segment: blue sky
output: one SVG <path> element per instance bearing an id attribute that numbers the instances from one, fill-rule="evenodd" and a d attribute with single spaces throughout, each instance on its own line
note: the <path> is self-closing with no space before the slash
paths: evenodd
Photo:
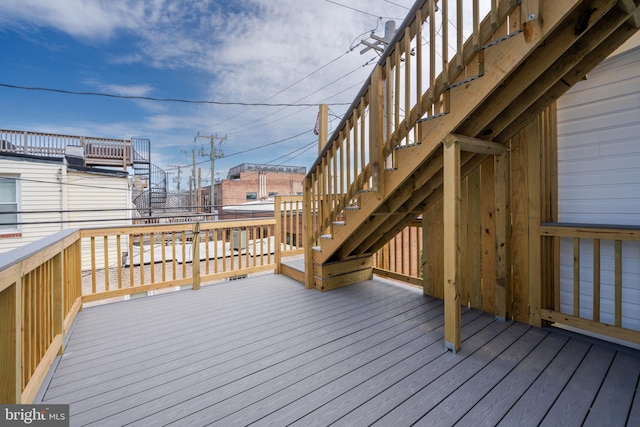
<path id="1" fill-rule="evenodd" d="M 395 17 L 398 27 L 412 4 L 413 0 L 240 0 L 234 1 L 194 0 L 1 0 L 0 5 L 0 84 L 163 98 L 252 103 L 329 103 L 332 122 L 336 125 L 369 74 L 377 58 L 370 52 L 361 56 L 359 47 L 349 50 L 377 27 L 376 34 L 383 35 L 384 20 Z M 194 141 L 195 134 L 228 136 L 222 147 L 226 156 L 216 161 L 216 176 L 224 178 L 229 168 L 244 162 L 310 166 L 317 153 L 317 141 L 313 131 L 318 107 L 256 107 L 153 102 L 0 88 L 0 128 L 112 138 L 146 137 L 152 141 L 152 161 L 168 171 L 176 171 L 171 165 L 191 166 L 193 148 L 208 147 L 205 140 Z M 209 177 L 209 158 L 198 157 L 203 176 Z M 239 155 L 232 154 L 281 140 L 285 141 Z M 324 66 L 322 70 L 292 86 L 295 82 Z"/>

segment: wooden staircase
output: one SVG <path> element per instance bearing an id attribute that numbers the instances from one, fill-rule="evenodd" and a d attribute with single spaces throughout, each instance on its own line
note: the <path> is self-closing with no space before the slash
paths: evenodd
<path id="1" fill-rule="evenodd" d="M 502 156 L 508 149 L 505 144 L 508 140 L 637 31 L 640 26 L 640 0 L 493 1 L 487 17 L 480 23 L 478 1 L 432 1 L 418 0 L 341 122 L 329 139 L 305 179 L 305 270 L 307 287 L 326 290 L 363 280 L 371 276 L 370 256 L 435 202 L 445 197 L 445 230 L 455 228 L 457 195 L 455 185 L 489 156 Z M 466 26 L 474 29 L 468 37 L 462 29 Z M 450 22 L 456 30 L 450 35 L 449 26 L 441 24 Z M 320 141 L 327 137 L 321 126 Z"/>

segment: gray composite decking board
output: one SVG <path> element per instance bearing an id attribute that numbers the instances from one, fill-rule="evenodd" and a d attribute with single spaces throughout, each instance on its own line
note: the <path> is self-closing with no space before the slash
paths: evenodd
<path id="1" fill-rule="evenodd" d="M 336 391 L 328 395 L 325 388 L 317 389 L 295 402 L 295 410 L 304 414 L 292 424 L 295 425 L 329 425 L 347 414 L 353 409 L 362 405 L 384 392 L 398 382 L 412 375 L 432 361 L 446 353 L 446 349 L 441 344 L 443 337 L 443 327 L 431 332 L 435 339 L 433 344 L 426 346 L 408 357 L 386 368 L 371 372 L 367 378 L 360 378 L 356 381 L 337 380 L 333 384 Z M 474 334 L 494 321 L 493 316 L 484 315 L 476 316 L 476 311 L 470 310 L 463 313 L 462 317 L 463 335 L 463 343 L 469 336 Z M 318 404 L 320 397 L 324 403 L 320 406 Z M 306 401 L 310 401 L 309 407 L 304 406 Z M 318 406 L 311 411 L 314 406 Z M 263 421 L 267 422 L 266 417 Z"/>
<path id="2" fill-rule="evenodd" d="M 260 331 L 265 329 L 256 330 L 250 328 L 242 332 L 236 331 L 225 331 L 225 336 L 230 337 L 230 341 L 236 346 L 246 343 L 256 343 L 256 336 L 260 336 Z M 189 334 L 176 341 L 169 343 L 173 346 L 177 346 L 183 353 L 187 353 L 184 357 L 202 357 L 197 355 L 198 352 L 194 350 L 194 346 L 187 347 L 190 341 Z M 115 364 L 104 363 L 104 374 L 110 375 Z M 271 336 L 272 338 L 279 330 L 272 325 L 260 325 L 260 328 L 270 328 Z M 282 321 L 281 330 L 289 333 L 292 329 L 289 322 Z M 122 358 L 124 365 L 124 369 L 134 361 L 131 357 Z M 314 320 L 313 316 L 310 316 L 309 310 L 303 310 L 299 315 L 306 315 L 307 320 Z M 95 369 L 94 364 L 89 364 L 90 371 L 93 376 L 101 371 Z M 139 360 L 148 362 L 149 357 L 144 354 L 139 357 Z M 222 342 L 218 339 L 216 343 L 217 350 L 220 351 Z M 333 306 L 330 308 L 339 314 L 340 307 Z M 80 369 L 77 365 L 69 365 L 69 371 L 73 368 Z M 203 343 L 205 350 L 209 347 L 208 343 Z M 174 359 L 176 355 L 174 351 L 170 356 Z M 241 339 L 244 334 L 247 340 L 243 341 Z M 81 375 L 79 370 L 76 375 Z M 62 378 L 67 379 L 70 377 L 66 376 Z M 180 345 L 182 343 L 185 345 Z"/>
<path id="3" fill-rule="evenodd" d="M 513 405 L 517 400 L 544 370 L 556 355 L 568 341 L 569 337 L 554 333 L 550 333 L 537 347 L 522 360 L 515 369 L 479 401 L 475 405 L 466 415 L 456 422 L 457 427 L 495 426 Z"/>
<path id="4" fill-rule="evenodd" d="M 374 423 L 378 425 L 388 425 L 395 423 L 402 425 L 410 425 L 416 422 L 427 412 L 444 400 L 449 394 L 453 392 L 476 373 L 490 363 L 524 334 L 531 327 L 523 324 L 514 324 L 473 353 L 473 357 L 466 357 L 457 364 L 446 371 L 438 378 L 417 390 L 414 394 Z"/>
<path id="5" fill-rule="evenodd" d="M 443 319 L 439 319 L 440 326 L 436 329 L 429 331 L 427 335 L 403 348 L 399 348 L 390 353 L 367 364 L 348 366 L 348 371 L 341 371 L 342 375 L 333 375 L 330 371 L 324 378 L 321 373 L 311 380 L 283 390 L 280 394 L 258 408 L 254 407 L 251 412 L 244 410 L 221 420 L 220 424 L 249 422 L 256 419 L 256 425 L 287 425 L 298 422 L 304 425 L 327 425 L 331 423 L 328 419 L 321 420 L 317 418 L 335 407 L 332 403 L 340 402 L 344 398 L 355 396 L 363 397 L 360 390 L 369 392 L 389 386 L 397 380 L 403 366 L 414 370 L 439 356 L 446 351 L 441 344 L 443 337 Z M 462 318 L 465 324 L 471 322 L 479 329 L 484 324 L 476 321 L 478 317 L 474 311 L 467 311 Z M 368 383 L 367 387 L 362 387 L 363 383 Z M 371 385 L 377 381 L 377 386 Z"/>
<path id="6" fill-rule="evenodd" d="M 542 420 L 559 395 L 590 348 L 592 344 L 572 337 L 553 360 L 506 414 L 497 425 L 506 427 L 515 426 L 537 426 Z"/>
<path id="7" fill-rule="evenodd" d="M 181 372 L 173 372 L 172 370 L 171 375 L 174 377 L 179 379 L 183 373 Z M 273 343 L 266 343 L 261 346 L 271 348 L 272 352 L 274 348 Z M 152 381 L 155 379 L 155 375 L 151 375 L 149 379 Z M 165 375 L 164 379 L 163 377 L 158 378 L 158 380 L 160 380 L 164 381 L 167 379 Z M 204 362 L 202 363 L 207 363 L 212 364 L 209 362 Z M 243 351 L 248 349 L 245 347 Z M 130 377 L 125 377 L 126 380 Z M 84 403 L 89 404 L 89 401 Z M 197 373 L 197 370 L 193 371 Z M 131 389 L 127 389 L 128 392 Z"/>
<path id="8" fill-rule="evenodd" d="M 179 291 L 174 295 L 166 294 L 153 297 L 153 304 L 145 304 L 144 315 L 140 317 L 140 311 L 136 310 L 136 306 L 142 306 L 143 300 L 126 301 L 121 303 L 129 312 L 135 312 L 140 319 L 125 317 L 125 313 L 111 314 L 107 319 L 103 315 L 101 321 L 93 322 L 83 319 L 83 323 L 75 330 L 74 346 L 79 350 L 86 347 L 91 348 L 105 338 L 126 334 L 133 326 L 151 330 L 163 328 L 167 326 L 159 324 L 170 313 L 177 307 L 189 308 L 188 316 L 174 316 L 176 326 L 188 326 L 188 323 L 198 317 L 214 316 L 222 320 L 227 316 L 232 316 L 239 310 L 244 310 L 249 314 L 264 307 L 274 312 L 273 304 L 296 304 L 306 297 L 298 292 L 281 290 L 273 290 L 269 293 L 266 289 L 258 295 L 246 296 L 245 305 L 241 305 L 240 297 L 229 300 L 215 299 L 210 303 L 213 298 L 203 295 L 211 291 L 210 289 L 203 289 L 199 291 Z M 202 292 L 203 296 L 201 301 L 193 301 L 193 296 L 178 294 Z M 84 310 L 90 312 L 100 307 L 95 307 Z M 282 293 L 281 298 L 277 296 Z"/>
<path id="9" fill-rule="evenodd" d="M 237 346 L 243 343 L 256 343 L 256 336 L 260 336 L 261 331 L 268 330 L 271 332 L 270 338 L 274 336 L 274 331 L 277 332 L 279 331 L 267 322 L 263 322 L 258 328 L 248 328 L 242 331 L 235 331 L 232 329 L 225 331 L 224 336 L 228 337 L 233 344 Z M 310 309 L 301 310 L 297 315 L 305 317 L 307 321 L 312 321 L 316 320 L 311 314 L 319 309 L 323 316 L 327 317 L 327 314 L 343 312 L 348 313 L 350 308 L 354 303 L 346 306 L 334 303 L 325 305 L 321 304 L 316 304 L 316 306 Z M 184 352 L 188 352 L 187 357 L 191 354 L 195 356 L 197 353 L 191 345 L 191 349 L 187 347 L 190 341 L 189 335 L 183 335 L 178 342 L 174 341 L 170 342 L 171 346 L 176 346 Z M 281 319 L 281 330 L 290 333 L 293 329 L 291 326 L 291 319 Z M 112 368 L 117 367 L 112 363 L 104 363 L 104 373 L 109 376 L 112 372 Z M 124 369 L 132 364 L 135 360 L 130 357 L 122 358 Z M 95 359 L 92 363 L 88 363 L 91 374 L 94 376 L 101 371 L 95 369 Z M 77 365 L 69 364 L 68 370 L 72 371 L 76 369 L 76 376 L 81 375 L 80 367 Z M 403 299 L 410 299 L 413 297 L 399 294 L 395 301 L 400 301 Z M 138 357 L 142 361 L 149 361 L 145 353 Z M 217 350 L 219 351 L 221 347 L 221 343 L 219 339 L 216 343 Z M 379 298 L 376 303 L 382 303 L 390 299 L 382 300 Z M 246 341 L 241 341 L 242 336 L 246 336 Z M 326 310 L 327 306 L 331 307 L 331 311 Z M 176 354 L 172 353 L 172 357 L 175 358 Z M 204 349 L 208 348 L 205 342 Z M 64 368 L 59 370 L 64 373 Z M 210 332 L 211 335 L 217 332 Z M 335 319 L 335 315 L 330 317 Z M 312 326 L 307 326 L 307 328 L 312 328 Z M 372 305 L 364 307 L 373 307 Z M 160 347 L 166 347 L 164 344 Z M 180 343 L 186 344 L 181 346 Z"/>
<path id="10" fill-rule="evenodd" d="M 258 401 L 263 402 L 276 394 L 289 393 L 294 389 L 307 387 L 313 379 L 326 383 L 366 364 L 383 357 L 389 357 L 399 349 L 416 347 L 424 340 L 429 339 L 430 335 L 420 331 L 417 325 L 427 325 L 435 330 L 442 322 L 442 305 L 430 311 L 434 313 L 424 320 L 419 316 L 406 320 L 404 324 L 398 325 L 379 334 L 352 342 L 332 352 L 327 352 L 320 355 L 305 355 L 304 359 L 298 357 L 293 364 L 294 369 L 284 372 L 279 376 L 273 376 L 267 381 L 256 384 L 237 383 L 202 395 L 191 401 L 174 408 L 169 408 L 153 416 L 166 422 L 179 420 L 179 424 L 200 424 L 205 421 L 212 422 L 238 411 L 242 411 L 248 406 Z M 287 368 L 291 367 L 292 363 L 287 363 Z"/>
<path id="11" fill-rule="evenodd" d="M 546 426 L 556 426 L 560 419 L 565 426 L 580 426 L 584 422 L 589 410 L 613 360 L 616 351 L 602 346 L 593 346 L 587 354 L 567 385 L 544 418 L 541 425 Z"/>
<path id="12" fill-rule="evenodd" d="M 338 340 L 308 352 L 293 356 L 284 363 L 270 366 L 249 377 L 238 378 L 225 384 L 213 384 L 205 383 L 199 388 L 192 388 L 185 393 L 177 391 L 161 398 L 145 409 L 146 415 L 154 414 L 152 418 L 168 422 L 174 418 L 178 418 L 189 412 L 198 410 L 198 406 L 204 403 L 204 407 L 240 393 L 244 390 L 257 386 L 266 381 L 270 381 L 270 387 L 275 388 L 278 382 L 284 382 L 284 387 L 296 381 L 298 375 L 306 374 L 306 370 L 316 369 L 323 358 L 329 363 L 338 358 L 335 352 L 339 352 L 350 345 L 354 346 L 359 343 L 361 347 L 368 348 L 382 343 L 384 339 L 391 339 L 402 331 L 411 331 L 410 318 L 395 325 L 389 322 L 387 326 L 370 328 L 352 336 L 347 340 Z M 428 309 L 424 306 L 414 308 L 412 316 L 420 316 Z M 432 311 L 437 312 L 431 316 L 436 317 L 440 315 L 437 302 L 432 302 Z M 340 357 L 347 358 L 354 355 L 354 350 L 348 350 Z M 140 416 L 140 410 L 136 409 L 136 416 Z M 295 369 L 299 371 L 293 374 L 289 373 Z M 411 337 L 400 338 L 410 341 Z M 254 390 L 251 395 L 257 395 Z M 230 404 L 225 402 L 225 408 Z M 120 415 L 113 419 L 117 421 Z"/>
<path id="13" fill-rule="evenodd" d="M 205 301 L 213 299 L 213 295 L 209 296 L 205 293 L 212 289 L 202 289 L 202 301 L 199 305 L 190 304 L 193 298 L 187 298 L 185 302 L 177 298 L 173 305 L 164 309 L 156 304 L 145 304 L 144 316 L 149 316 L 150 322 L 135 322 L 135 328 L 151 332 L 155 330 L 164 330 L 167 326 L 159 323 L 169 315 L 174 319 L 171 325 L 172 329 L 183 330 L 189 326 L 205 326 L 198 319 L 221 322 L 228 318 L 233 318 L 235 322 L 242 321 L 242 317 L 238 318 L 236 312 L 241 311 L 246 313 L 245 317 L 253 318 L 264 310 L 268 312 L 278 312 L 288 305 L 298 306 L 302 302 L 313 306 L 314 295 L 307 298 L 299 292 L 284 295 L 280 302 L 277 295 L 281 291 L 271 292 L 271 296 L 244 296 L 244 304 L 241 295 L 230 307 L 228 302 L 222 302 L 223 306 L 219 310 L 215 310 Z M 99 325 L 88 328 L 88 333 L 91 340 L 88 344 L 92 349 L 96 342 L 104 338 L 95 332 L 100 328 L 108 331 L 108 336 L 118 336 L 126 342 L 126 335 L 132 328 L 132 322 L 116 319 L 112 321 L 106 321 Z M 168 295 L 164 295 L 153 298 L 169 300 Z M 189 310 L 175 313 L 171 313 L 177 308 Z M 83 347 L 77 344 L 80 340 L 76 339 L 75 347 Z M 134 306 L 129 311 L 135 311 Z M 80 334 L 79 330 L 74 333 Z M 140 300 L 130 302 L 140 302 Z"/>
<path id="14" fill-rule="evenodd" d="M 512 322 L 493 321 L 466 339 L 459 353 L 455 354 L 446 351 L 443 346 L 439 355 L 434 359 L 423 365 L 416 366 L 408 375 L 396 378 L 390 385 L 363 404 L 353 409 L 336 421 L 336 425 L 346 426 L 357 425 L 367 425 L 372 424 L 419 391 L 447 373 L 447 371 L 459 364 L 483 346 L 506 330 L 513 326 Z"/>
<path id="15" fill-rule="evenodd" d="M 239 346 L 243 344 L 254 344 L 257 342 L 256 337 L 260 335 L 260 331 L 264 331 L 264 329 L 254 329 L 256 328 L 244 331 L 246 336 L 244 341 L 241 339 L 243 334 L 232 331 L 230 333 L 225 331 L 225 335 L 230 337 L 228 341 L 232 345 Z M 274 328 L 273 325 L 268 325 L 264 328 L 271 328 L 272 331 L 290 333 L 292 329 L 290 319 L 285 319 L 281 321 L 282 324 L 279 329 Z M 184 355 L 189 358 L 189 353 L 194 354 L 195 353 L 193 346 L 190 348 L 185 345 L 178 345 L 181 343 L 171 342 L 172 346 L 176 346 L 184 353 L 188 353 Z M 311 316 L 309 310 L 306 310 L 300 313 L 300 316 L 305 315 L 307 320 L 318 320 Z M 104 369 L 106 375 L 111 375 L 113 365 L 105 364 Z M 125 367 L 130 366 L 132 361 L 135 361 L 130 357 L 122 360 L 124 360 Z M 218 353 L 223 348 L 221 344 L 223 344 L 219 339 L 215 343 Z M 96 369 L 89 364 L 87 367 L 92 375 L 95 375 Z M 149 357 L 144 355 L 139 357 L 140 361 L 148 362 Z M 335 313 L 339 313 L 341 311 L 334 306 L 330 310 L 336 310 Z M 174 353 L 169 353 L 169 357 L 175 359 L 176 354 Z M 189 338 L 181 340 L 186 344 L 189 344 Z M 205 351 L 208 347 L 208 343 L 203 344 Z M 312 324 L 311 326 L 305 326 L 306 329 L 313 328 Z M 202 358 L 202 354 L 194 356 Z M 324 312 L 325 315 L 327 313 L 326 306 Z M 331 317 L 335 319 L 335 315 Z M 275 335 L 271 335 L 268 337 L 272 337 Z M 320 304 L 317 306 L 321 308 Z M 334 313 L 332 311 L 328 313 Z"/>
<path id="16" fill-rule="evenodd" d="M 640 374 L 640 364 L 637 357 L 634 357 L 623 351 L 618 351 L 610 369 L 602 385 L 585 421 L 584 426 L 588 427 L 590 426 L 597 427 L 606 425 L 613 426 L 624 426 L 627 421 Z"/>
<path id="17" fill-rule="evenodd" d="M 542 342 L 549 332 L 539 329 L 530 329 L 507 348 L 485 367 L 478 371 L 467 381 L 462 384 L 430 411 L 421 418 L 415 425 L 420 426 L 441 426 L 445 427 L 453 425 L 461 418 L 484 396 L 488 393 L 504 378 L 529 354 Z"/>
<path id="18" fill-rule="evenodd" d="M 81 403 L 94 408 L 99 403 L 103 404 L 90 412 L 97 413 L 106 411 L 119 411 L 134 415 L 136 411 L 161 410 L 164 406 L 158 398 L 167 394 L 191 397 L 207 390 L 211 386 L 208 381 L 214 380 L 219 384 L 225 384 L 243 376 L 260 371 L 272 364 L 282 363 L 296 354 L 305 352 L 339 339 L 348 339 L 353 333 L 379 323 L 383 323 L 396 314 L 395 310 L 402 311 L 402 306 L 395 309 L 390 309 L 382 306 L 379 312 L 373 312 L 369 309 L 362 309 L 363 313 L 345 318 L 339 322 L 328 323 L 336 329 L 321 333 L 316 337 L 313 330 L 302 336 L 300 343 L 295 343 L 292 339 L 284 340 L 282 345 L 276 345 L 269 343 L 263 346 L 269 353 L 255 352 L 247 354 L 243 351 L 219 364 L 212 366 L 210 361 L 203 361 L 198 363 L 199 369 L 187 368 L 189 373 L 171 372 L 177 377 L 168 388 L 165 380 L 161 378 L 150 378 L 142 385 L 148 385 L 151 381 L 165 382 L 165 387 L 138 391 L 137 395 L 140 400 L 131 399 L 131 386 L 126 389 L 127 396 L 123 398 L 121 393 L 115 393 L 106 400 L 104 395 L 98 396 L 96 400 Z M 84 413 L 76 413 L 81 420 L 94 415 Z M 425 298 L 419 296 L 420 300 L 414 300 L 414 304 L 421 304 Z M 184 383 L 186 377 L 190 382 L 185 386 L 179 386 Z M 147 402 L 144 408 L 139 407 L 142 402 Z"/>
<path id="19" fill-rule="evenodd" d="M 503 322 L 474 310 L 463 309 L 462 350 L 457 355 L 444 350 L 442 302 L 379 278 L 325 293 L 304 289 L 298 282 L 281 275 L 266 275 L 148 298 L 87 308 L 79 314 L 70 335 L 65 356 L 54 371 L 43 400 L 47 403 L 71 401 L 71 425 L 161 425 L 246 424 L 254 420 L 260 425 L 331 425 L 367 425 L 377 420 L 405 426 L 404 415 L 430 425 L 433 417 L 443 425 L 460 418 L 459 425 L 481 424 L 536 425 L 549 413 L 547 421 L 566 424 L 586 418 L 586 424 L 600 425 L 603 420 L 640 426 L 640 352 L 614 347 L 512 322 Z M 582 399 L 573 388 L 588 391 Z"/>

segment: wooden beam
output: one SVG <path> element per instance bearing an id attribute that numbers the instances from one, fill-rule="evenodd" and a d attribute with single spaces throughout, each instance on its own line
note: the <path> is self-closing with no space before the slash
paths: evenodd
<path id="1" fill-rule="evenodd" d="M 491 155 L 499 155 L 509 151 L 509 148 L 503 144 L 457 134 L 449 134 L 444 141 L 445 145 L 449 145 L 455 142 L 459 143 L 461 151 L 471 152 L 475 153 Z"/>
<path id="2" fill-rule="evenodd" d="M 460 203 L 460 146 L 456 142 L 445 146 L 444 153 L 444 214 L 443 220 L 444 224 L 444 297 L 445 322 L 444 326 L 445 346 L 448 350 L 455 352 L 459 351 L 461 340 L 461 327 L 460 296 L 458 291 L 459 267 L 459 229 Z"/>

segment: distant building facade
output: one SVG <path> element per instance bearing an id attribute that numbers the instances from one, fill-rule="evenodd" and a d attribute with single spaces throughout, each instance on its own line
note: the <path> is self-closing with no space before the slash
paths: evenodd
<path id="1" fill-rule="evenodd" d="M 215 184 L 214 193 L 214 206 L 219 207 L 243 204 L 243 203 L 264 201 L 279 195 L 301 195 L 303 191 L 303 181 L 306 174 L 306 168 L 299 166 L 268 165 L 244 163 L 230 169 L 227 178 Z"/>

